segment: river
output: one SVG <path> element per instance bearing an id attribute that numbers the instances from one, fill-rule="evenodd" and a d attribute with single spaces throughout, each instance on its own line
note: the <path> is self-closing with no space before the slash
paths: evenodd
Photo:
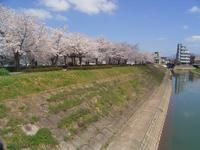
<path id="1" fill-rule="evenodd" d="M 200 150 L 200 78 L 190 73 L 178 73 L 180 74 L 175 74 L 173 78 L 173 91 L 169 107 L 168 113 L 165 124 L 160 143 L 159 148 L 159 150 Z"/>

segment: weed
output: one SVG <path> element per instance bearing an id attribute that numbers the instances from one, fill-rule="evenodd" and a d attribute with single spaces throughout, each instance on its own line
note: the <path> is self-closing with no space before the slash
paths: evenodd
<path id="1" fill-rule="evenodd" d="M 69 99 L 67 100 L 66 100 L 62 103 L 55 105 L 53 105 L 49 107 L 49 111 L 52 113 L 58 113 L 58 112 L 66 110 L 80 104 L 81 102 L 81 100 L 79 99 Z"/>
<path id="2" fill-rule="evenodd" d="M 10 150 L 18 150 L 26 148 L 36 149 L 41 145 L 55 145 L 59 144 L 57 142 L 52 136 L 51 132 L 47 128 L 43 128 L 39 129 L 37 133 L 35 135 L 31 136 L 26 135 L 21 129 L 17 128 L 13 134 L 12 136 L 7 139 L 8 140 L 7 149 Z"/>
<path id="3" fill-rule="evenodd" d="M 31 119 L 31 124 L 34 124 L 38 122 L 39 120 L 39 118 L 35 116 L 32 116 Z"/>
<path id="4" fill-rule="evenodd" d="M 20 112 L 26 112 L 28 109 L 28 107 L 24 105 L 22 106 L 20 106 L 19 109 Z"/>
<path id="5" fill-rule="evenodd" d="M 1 103 L 0 104 L 0 118 L 3 118 L 7 116 L 7 113 L 9 109 L 8 108 L 5 104 Z"/>

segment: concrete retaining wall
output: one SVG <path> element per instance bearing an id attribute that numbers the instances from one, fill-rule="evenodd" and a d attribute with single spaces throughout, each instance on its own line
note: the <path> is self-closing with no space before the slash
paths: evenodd
<path id="1" fill-rule="evenodd" d="M 170 75 L 170 72 L 168 71 L 159 89 L 153 93 L 149 100 L 144 103 L 138 110 L 129 120 L 124 126 L 119 133 L 116 134 L 112 139 L 106 148 L 106 149 L 113 150 L 154 150 L 158 149 L 158 147 L 161 135 L 164 125 L 171 96 L 172 88 L 172 83 Z"/>

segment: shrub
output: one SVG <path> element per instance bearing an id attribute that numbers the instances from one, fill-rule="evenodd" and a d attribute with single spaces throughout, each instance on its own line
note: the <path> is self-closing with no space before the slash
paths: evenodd
<path id="1" fill-rule="evenodd" d="M 67 69 L 72 70 L 88 70 L 97 69 L 101 69 L 112 68 L 112 65 L 96 65 L 92 66 L 79 66 L 67 67 Z"/>
<path id="2" fill-rule="evenodd" d="M 0 68 L 0 76 L 5 76 L 9 75 L 9 71 L 4 68 Z"/>
<path id="3" fill-rule="evenodd" d="M 64 69 L 60 67 L 39 67 L 37 68 L 28 68 L 21 71 L 26 72 L 28 73 L 29 72 L 40 72 L 53 71 L 58 71 Z"/>

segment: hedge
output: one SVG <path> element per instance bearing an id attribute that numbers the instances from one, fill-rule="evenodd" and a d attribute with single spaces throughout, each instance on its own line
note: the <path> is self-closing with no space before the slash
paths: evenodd
<path id="1" fill-rule="evenodd" d="M 61 67 L 40 67 L 36 68 L 27 68 L 22 70 L 22 72 L 28 72 L 26 73 L 31 72 L 41 72 L 54 71 L 58 71 L 64 69 Z"/>
<path id="2" fill-rule="evenodd" d="M 66 67 L 66 69 L 73 70 L 86 70 L 97 69 L 101 69 L 112 68 L 112 65 L 96 65 L 92 66 L 78 66 Z"/>

